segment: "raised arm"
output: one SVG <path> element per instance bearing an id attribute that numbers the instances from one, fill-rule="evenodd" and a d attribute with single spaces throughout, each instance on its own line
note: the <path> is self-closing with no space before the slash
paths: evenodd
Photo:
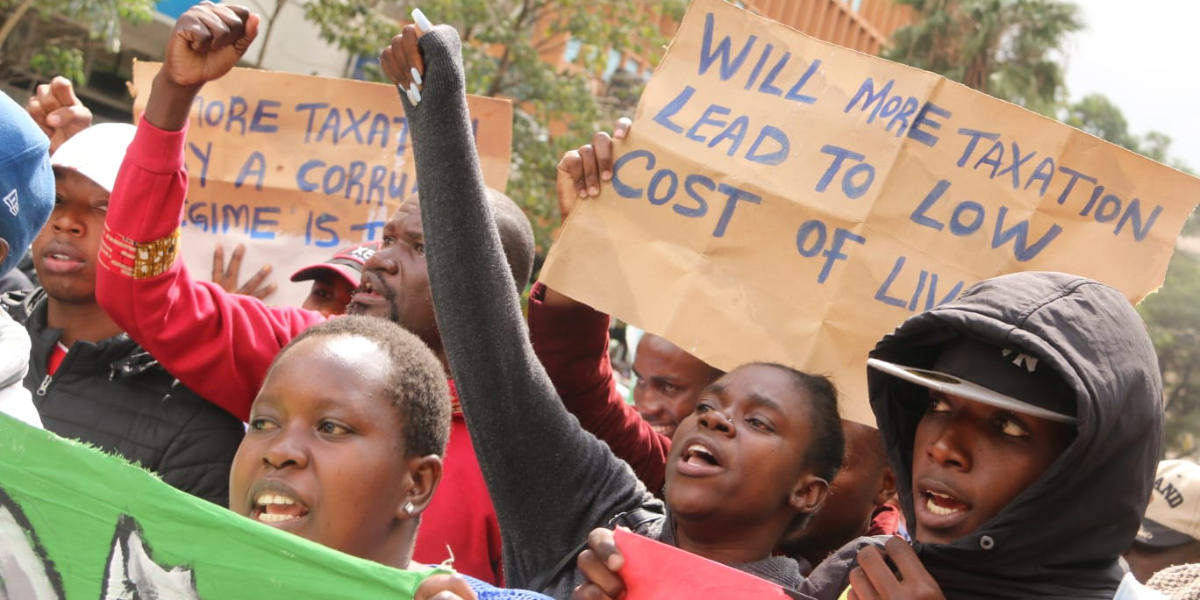
<path id="1" fill-rule="evenodd" d="M 578 418 L 583 428 L 608 444 L 616 456 L 628 462 L 650 491 L 659 495 L 664 484 L 666 458 L 670 448 L 671 438 L 658 433 L 627 403 L 617 387 L 608 353 L 609 341 L 608 331 L 609 317 L 538 282 L 530 292 L 528 316 L 530 336 L 535 350 L 568 411 Z M 598 131 L 589 143 L 565 153 L 557 167 L 557 198 L 562 220 L 566 220 L 574 206 L 584 199 L 598 195 L 602 186 L 612 178 L 613 141 L 624 139 L 632 125 L 628 118 L 617 119 L 612 135 Z"/>
<path id="2" fill-rule="evenodd" d="M 317 313 L 294 308 L 268 307 L 255 298 L 230 295 L 215 284 L 193 280 L 177 255 L 180 222 L 188 185 L 183 155 L 187 121 L 192 101 L 204 82 L 218 78 L 231 68 L 257 34 L 258 18 L 243 7 L 205 3 L 193 7 L 178 19 L 169 39 L 163 67 L 155 79 L 145 113 L 127 153 L 111 195 L 97 274 L 97 300 L 117 323 L 186 386 L 244 421 L 273 356 L 293 337 L 323 317 Z"/>
<path id="3" fill-rule="evenodd" d="M 523 588 L 539 573 L 550 568 L 584 540 L 589 530 L 618 513 L 652 500 L 627 465 L 615 458 L 604 444 L 581 429 L 577 421 L 566 412 L 530 345 L 513 282 L 494 224 L 473 141 L 464 91 L 460 41 L 452 28 L 440 26 L 420 37 L 425 67 L 419 105 L 405 101 L 414 147 L 431 287 L 441 337 L 504 538 L 505 571 L 508 584 Z M 410 67 L 417 65 L 415 28 L 409 25 L 380 58 L 385 70 L 402 89 L 411 85 Z"/>
<path id="4" fill-rule="evenodd" d="M 617 387 L 608 353 L 608 316 L 578 302 L 552 302 L 554 292 L 539 281 L 530 292 L 528 317 L 530 338 L 537 355 L 561 398 L 564 407 L 578 419 L 583 428 L 608 444 L 616 456 L 627 462 L 650 492 L 660 494 L 664 483 L 667 455 L 670 449 L 671 439 L 658 433 L 627 403 Z"/>

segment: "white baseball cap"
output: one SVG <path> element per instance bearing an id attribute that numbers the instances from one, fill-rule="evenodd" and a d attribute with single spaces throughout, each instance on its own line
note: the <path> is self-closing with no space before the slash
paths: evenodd
<path id="1" fill-rule="evenodd" d="M 61 145 L 51 157 L 51 164 L 54 169 L 65 168 L 75 170 L 111 193 L 126 151 L 136 132 L 136 127 L 130 124 L 112 123 L 104 123 L 91 126 L 74 135 Z"/>

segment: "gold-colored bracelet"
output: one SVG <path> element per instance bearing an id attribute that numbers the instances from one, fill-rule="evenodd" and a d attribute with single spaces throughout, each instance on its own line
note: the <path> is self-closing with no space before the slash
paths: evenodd
<path id="1" fill-rule="evenodd" d="M 147 242 L 137 242 L 126 236 L 113 232 L 106 227 L 99 249 L 99 261 L 102 266 L 112 271 L 134 279 L 142 279 L 154 277 L 167 271 L 172 267 L 178 255 L 180 232 L 178 228 L 166 237 Z"/>

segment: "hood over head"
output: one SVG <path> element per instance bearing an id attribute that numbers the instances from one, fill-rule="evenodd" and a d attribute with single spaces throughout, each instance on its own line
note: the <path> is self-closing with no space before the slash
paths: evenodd
<path id="1" fill-rule="evenodd" d="M 878 343 L 870 357 L 920 369 L 932 369 L 942 348 L 964 337 L 1029 355 L 1053 369 L 1074 397 L 1075 439 L 1042 475 L 978 530 L 949 544 L 913 543 L 919 557 L 949 598 L 1112 598 L 1123 574 L 1117 559 L 1134 538 L 1150 493 L 1161 444 L 1163 421 L 1161 381 L 1155 351 L 1140 317 L 1122 293 L 1093 280 L 1061 273 L 1025 272 L 988 279 L 969 288 L 956 300 L 912 317 Z M 916 428 L 928 404 L 928 388 L 873 368 L 867 370 L 871 404 L 887 445 L 906 519 L 915 523 L 912 482 L 913 447 Z"/>

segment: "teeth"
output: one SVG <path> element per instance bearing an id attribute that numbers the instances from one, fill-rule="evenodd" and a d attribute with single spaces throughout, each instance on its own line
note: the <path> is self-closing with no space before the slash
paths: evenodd
<path id="1" fill-rule="evenodd" d="M 52 258 L 59 260 L 68 260 L 71 258 L 67 256 L 62 254 L 51 254 Z"/>
<path id="2" fill-rule="evenodd" d="M 936 492 L 932 491 L 927 491 L 927 494 L 940 498 L 945 499 L 953 499 L 953 497 L 949 495 Z"/>
<path id="3" fill-rule="evenodd" d="M 652 425 L 652 430 L 657 433 L 665 435 L 670 431 L 670 427 L 666 426 L 658 425 Z"/>
<path id="4" fill-rule="evenodd" d="M 256 503 L 260 505 L 270 505 L 274 504 L 281 505 L 294 505 L 295 501 L 288 497 L 271 493 L 263 493 L 258 496 Z"/>
<path id="5" fill-rule="evenodd" d="M 933 497 L 926 500 L 926 508 L 933 514 L 941 516 L 949 515 L 959 511 L 957 510 L 959 509 L 942 507 L 934 503 Z"/>
<path id="6" fill-rule="evenodd" d="M 268 523 L 277 523 L 298 518 L 294 516 L 283 514 L 271 514 L 263 512 L 257 515 L 257 519 L 261 522 Z"/>

